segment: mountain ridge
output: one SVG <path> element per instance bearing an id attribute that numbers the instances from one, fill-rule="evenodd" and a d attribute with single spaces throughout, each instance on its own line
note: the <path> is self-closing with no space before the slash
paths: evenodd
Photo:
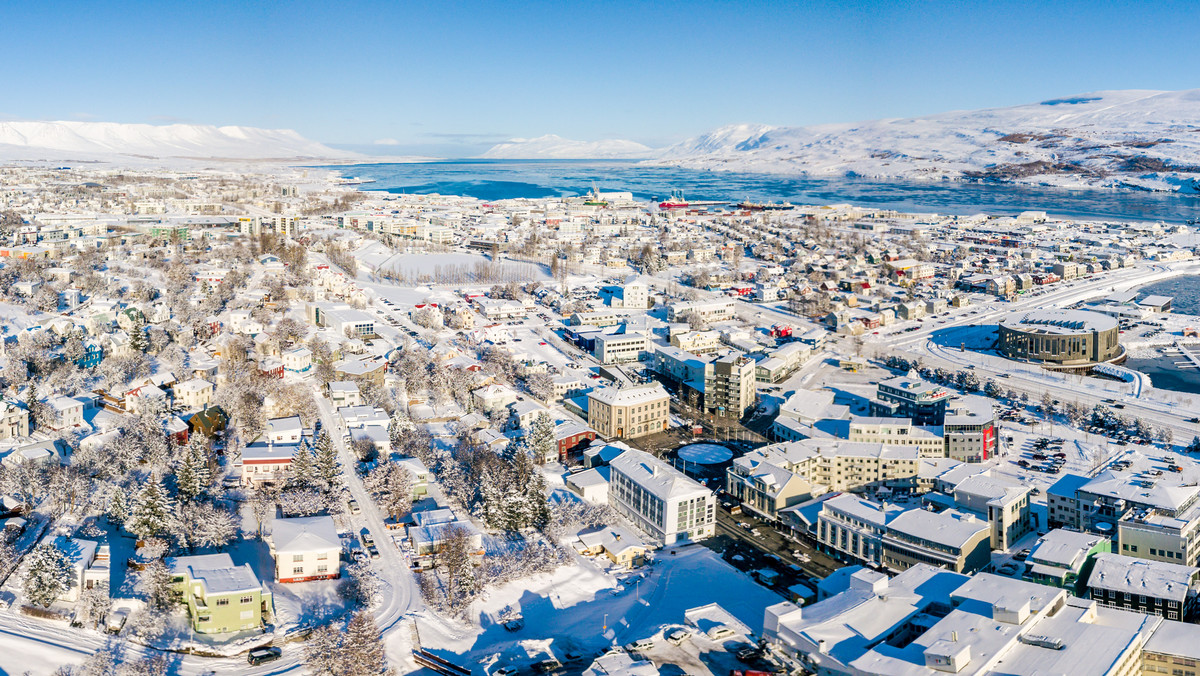
<path id="1" fill-rule="evenodd" d="M 665 148 L 646 163 L 697 169 L 811 175 L 838 175 L 893 179 L 961 180 L 1023 183 L 1069 187 L 1109 187 L 1200 193 L 1200 93 L 1200 89 L 1177 91 L 1137 90 L 1102 91 L 1003 108 L 945 112 L 928 116 L 806 126 L 728 125 Z"/>
<path id="2" fill-rule="evenodd" d="M 70 121 L 0 121 L 0 160 L 53 160 L 58 159 L 109 160 L 123 158 L 169 158 L 250 160 L 265 159 L 334 159 L 363 157 L 359 154 L 334 149 L 306 138 L 291 129 L 264 129 L 252 127 L 179 124 L 163 125 Z"/>

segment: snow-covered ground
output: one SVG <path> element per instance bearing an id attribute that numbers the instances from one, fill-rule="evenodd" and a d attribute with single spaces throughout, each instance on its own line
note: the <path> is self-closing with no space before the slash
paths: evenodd
<path id="1" fill-rule="evenodd" d="M 646 578 L 630 577 L 635 574 L 606 570 L 587 558 L 544 575 L 522 579 L 492 590 L 471 607 L 471 624 L 449 623 L 425 613 L 417 614 L 417 624 L 423 645 L 457 658 L 458 663 L 514 664 L 526 666 L 551 652 L 561 660 L 566 650 L 594 650 L 659 634 L 662 625 L 682 624 L 687 609 L 715 602 L 756 632 L 761 632 L 765 608 L 783 599 L 721 560 L 717 554 L 699 544 L 658 552 L 659 564 L 645 568 Z M 524 628 L 511 633 L 498 621 L 506 612 L 519 614 L 525 621 Z"/>

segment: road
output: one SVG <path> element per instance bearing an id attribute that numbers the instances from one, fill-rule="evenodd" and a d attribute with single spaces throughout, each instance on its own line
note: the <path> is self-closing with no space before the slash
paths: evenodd
<path id="1" fill-rule="evenodd" d="M 973 366 L 981 381 L 991 378 L 1007 389 L 1028 393 L 1037 401 L 1045 391 L 1061 402 L 1074 402 L 1091 407 L 1108 399 L 1116 399 L 1125 406 L 1123 414 L 1142 417 L 1155 426 L 1171 428 L 1176 441 L 1189 439 L 1200 432 L 1200 426 L 1185 422 L 1196 413 L 1168 400 L 1170 395 L 1157 390 L 1120 383 L 1051 372 L 1032 364 L 1024 364 L 970 350 L 963 351 L 940 343 L 933 338 L 936 332 L 976 325 L 994 324 L 1011 313 L 1025 310 L 1066 306 L 1111 290 L 1137 286 L 1178 275 L 1200 272 L 1200 263 L 1181 263 L 1125 269 L 1093 279 L 1079 280 L 1035 297 L 1022 297 L 1010 303 L 996 301 L 981 305 L 974 310 L 961 312 L 940 322 L 926 321 L 918 331 L 882 333 L 867 344 L 879 348 L 881 352 L 913 359 L 922 359 L 927 367 L 959 370 Z"/>

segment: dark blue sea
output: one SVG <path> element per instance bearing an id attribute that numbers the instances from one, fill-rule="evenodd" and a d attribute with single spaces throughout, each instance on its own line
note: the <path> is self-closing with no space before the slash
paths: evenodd
<path id="1" fill-rule="evenodd" d="M 1181 222 L 1200 217 L 1200 196 L 1115 190 L 1085 190 L 960 182 L 885 181 L 850 177 L 788 177 L 779 175 L 706 171 L 641 165 L 633 161 L 447 160 L 423 163 L 342 165 L 333 167 L 344 175 L 373 179 L 377 182 L 361 186 L 363 190 L 382 190 L 395 193 L 465 195 L 485 200 L 585 195 L 595 184 L 602 191 L 628 191 L 641 200 L 665 199 L 673 189 L 681 189 L 688 199 L 730 201 L 787 201 L 797 204 L 833 204 L 844 203 L 924 213 L 1013 215 L 1026 210 L 1045 211 L 1055 216 L 1093 220 Z"/>

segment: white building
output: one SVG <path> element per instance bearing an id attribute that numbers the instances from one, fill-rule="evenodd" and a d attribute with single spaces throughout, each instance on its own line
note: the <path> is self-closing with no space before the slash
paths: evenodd
<path id="1" fill-rule="evenodd" d="M 269 541 L 270 550 L 275 562 L 276 580 L 281 583 L 338 578 L 340 573 L 339 565 L 341 545 L 333 518 L 329 516 L 308 516 L 310 517 L 278 518 L 274 520 Z"/>
<path id="2" fill-rule="evenodd" d="M 608 495 L 609 504 L 627 517 L 659 544 L 671 544 L 704 539 L 713 535 L 715 530 L 715 496 L 709 489 L 688 477 L 665 462 L 646 452 L 630 449 L 610 462 L 611 477 Z"/>

